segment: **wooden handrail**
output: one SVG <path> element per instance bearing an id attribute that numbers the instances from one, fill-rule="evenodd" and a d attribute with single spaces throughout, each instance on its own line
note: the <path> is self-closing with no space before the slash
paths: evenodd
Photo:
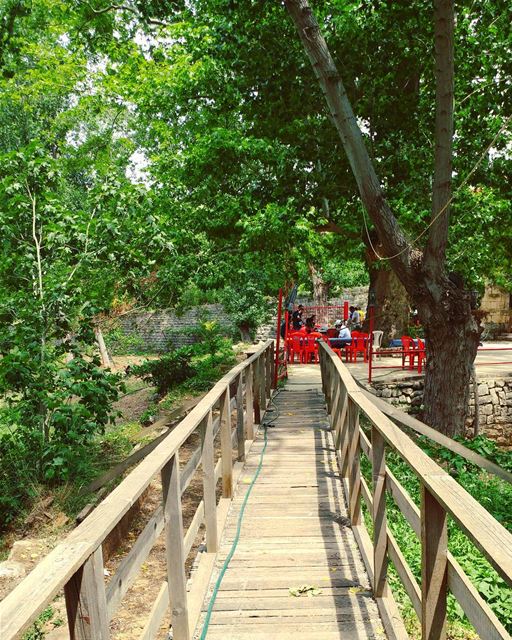
<path id="1" fill-rule="evenodd" d="M 273 373 L 273 341 L 269 340 L 247 359 L 236 366 L 221 378 L 210 391 L 158 446 L 125 478 L 67 538 L 45 557 L 21 583 L 0 603 L 0 637 L 4 640 L 13 640 L 31 624 L 64 586 L 70 627 L 70 638 L 108 638 L 108 614 L 102 570 L 101 544 L 122 518 L 132 507 L 157 474 L 162 473 L 164 484 L 164 513 L 181 517 L 181 492 L 178 453 L 181 446 L 192 433 L 206 424 L 206 437 L 203 441 L 203 451 L 211 460 L 203 463 L 205 492 L 200 506 L 204 511 L 208 539 L 211 546 L 216 537 L 211 530 L 215 518 L 211 484 L 216 479 L 213 471 L 212 410 L 221 403 L 220 427 L 222 444 L 221 467 L 224 498 L 231 496 L 232 478 L 232 462 L 230 385 L 237 383 L 236 399 L 238 420 L 235 434 L 252 441 L 254 423 L 258 424 L 270 396 L 270 380 Z M 184 631 L 189 625 L 183 612 L 183 590 L 180 567 L 169 559 L 169 579 L 178 601 L 178 613 L 175 617 L 174 638 L 184 640 L 189 637 Z M 168 530 L 167 541 L 175 556 L 183 545 L 183 534 Z M 194 459 L 191 470 L 199 466 Z M 197 517 L 197 529 L 203 519 Z M 246 412 L 241 405 L 245 397 Z M 97 575 L 101 563 L 101 580 Z M 191 479 L 187 469 L 187 482 Z M 240 382 L 245 376 L 245 386 Z"/>
<path id="2" fill-rule="evenodd" d="M 388 561 L 392 561 L 422 621 L 422 640 L 444 639 L 447 588 L 451 591 L 478 632 L 487 639 L 510 639 L 509 635 L 471 583 L 447 548 L 447 514 L 453 518 L 508 584 L 512 586 L 512 535 L 407 435 L 379 410 L 355 382 L 347 368 L 326 343 L 320 343 L 319 353 L 323 388 L 335 435 L 335 441 L 349 507 L 352 524 L 356 530 L 364 527 L 359 514 L 361 497 L 366 501 L 372 518 L 374 533 L 372 558 L 363 552 L 377 599 L 386 597 L 387 584 L 386 567 Z M 422 580 L 420 589 L 386 524 L 385 491 L 391 493 L 397 505 L 420 539 L 422 547 Z M 404 459 L 420 480 L 422 506 L 419 510 L 385 463 L 384 442 Z M 373 496 L 359 471 L 359 457 L 362 452 L 372 462 Z M 372 442 L 356 427 L 361 410 L 372 424 Z"/>
<path id="3" fill-rule="evenodd" d="M 440 445 L 468 460 L 472 464 L 479 466 L 488 472 L 497 476 L 507 482 L 512 484 L 512 474 L 498 465 L 458 442 L 428 426 L 417 419 L 369 392 L 369 391 L 362 387 L 362 383 L 356 380 L 356 382 L 361 388 L 364 395 L 381 411 L 394 422 L 415 432 L 426 437 Z"/>

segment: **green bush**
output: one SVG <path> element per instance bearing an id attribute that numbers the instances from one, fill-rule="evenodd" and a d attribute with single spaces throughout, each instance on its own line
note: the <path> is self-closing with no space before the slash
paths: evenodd
<path id="1" fill-rule="evenodd" d="M 115 327 L 105 333 L 104 338 L 107 349 L 111 355 L 134 355 L 143 354 L 147 352 L 144 341 L 141 337 L 134 335 L 124 333 L 120 327 Z"/>
<path id="2" fill-rule="evenodd" d="M 131 368 L 131 373 L 136 376 L 155 387 L 159 396 L 163 396 L 172 388 L 177 386 L 195 374 L 190 362 L 192 354 L 191 347 L 183 347 L 153 360 L 148 360 L 141 364 Z"/>
<path id="3" fill-rule="evenodd" d="M 89 354 L 89 348 L 94 341 L 94 335 L 90 326 L 84 325 L 77 330 L 72 339 L 55 340 L 44 344 L 42 348 L 35 340 L 25 342 L 23 349 L 7 338 L 0 344 L 3 353 L 0 370 L 0 394 L 6 401 L 0 415 L 0 521 L 4 526 L 13 520 L 31 497 L 35 495 L 39 484 L 58 484 L 80 476 L 90 457 L 89 450 L 92 441 L 115 417 L 112 407 L 123 387 L 119 376 L 101 368 L 98 358 Z"/>
<path id="4" fill-rule="evenodd" d="M 148 383 L 156 387 L 158 396 L 162 396 L 181 385 L 189 390 L 198 391 L 209 389 L 221 376 L 225 367 L 234 363 L 235 359 L 231 340 L 223 335 L 221 327 L 214 321 L 201 322 L 194 334 L 198 341 L 194 344 L 174 350 L 154 360 L 149 360 L 131 369 L 132 374 L 141 378 Z"/>

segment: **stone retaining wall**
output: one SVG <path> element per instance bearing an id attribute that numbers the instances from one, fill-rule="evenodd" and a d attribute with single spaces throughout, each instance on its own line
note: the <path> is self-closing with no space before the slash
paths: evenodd
<path id="1" fill-rule="evenodd" d="M 477 402 L 479 413 L 480 432 L 495 441 L 501 446 L 512 449 L 512 378 L 480 380 L 478 385 Z M 423 394 L 424 382 L 423 378 L 411 378 L 404 380 L 372 383 L 373 391 L 380 397 L 408 412 L 413 412 L 420 409 L 423 401 Z M 473 420 L 471 416 L 467 423 L 468 434 L 473 435 Z M 474 412 L 475 402 L 474 394 L 471 390 L 470 399 L 470 404 Z"/>
<path id="2" fill-rule="evenodd" d="M 196 339 L 194 332 L 198 327 L 201 320 L 215 320 L 229 333 L 234 332 L 234 325 L 221 304 L 209 304 L 193 308 L 180 315 L 171 309 L 151 312 L 129 314 L 119 318 L 116 322 L 117 326 L 125 336 L 129 336 L 140 342 L 141 349 L 150 352 L 166 352 L 171 345 L 177 348 L 194 343 Z"/>

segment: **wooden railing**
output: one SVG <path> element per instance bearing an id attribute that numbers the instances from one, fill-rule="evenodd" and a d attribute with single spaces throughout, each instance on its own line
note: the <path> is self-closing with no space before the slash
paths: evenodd
<path id="1" fill-rule="evenodd" d="M 105 640 L 110 637 L 109 626 L 126 592 L 135 579 L 161 532 L 165 530 L 165 543 L 167 562 L 167 580 L 162 585 L 140 638 L 148 640 L 155 637 L 170 606 L 174 640 L 190 640 L 198 619 L 233 490 L 234 482 L 241 470 L 247 449 L 254 437 L 254 425 L 258 424 L 270 398 L 273 369 L 273 341 L 268 341 L 255 353 L 224 376 L 190 413 L 119 485 L 68 537 L 40 562 L 30 574 L 0 603 L 0 639 L 14 640 L 35 621 L 39 614 L 63 588 L 65 596 L 70 638 L 78 640 Z M 159 473 L 162 485 L 162 504 L 155 512 L 107 584 L 105 582 L 102 543 Z M 203 485 L 202 498 L 186 532 L 183 531 L 182 496 L 200 465 L 202 469 Z M 185 561 L 203 523 L 205 527 L 206 552 L 202 554 L 191 588 L 187 591 Z M 200 434 L 200 445 L 180 470 L 179 451 L 181 446 L 195 431 Z M 214 440 L 219 431 L 221 456 L 215 461 Z M 218 479 L 222 479 L 222 496 L 217 504 L 216 487 Z M 232 427 L 232 410 L 236 410 L 235 428 Z M 233 446 L 238 460 L 233 463 Z"/>
<path id="2" fill-rule="evenodd" d="M 448 550 L 447 517 L 451 517 L 483 554 L 508 585 L 512 587 L 512 535 L 498 522 L 443 469 L 426 454 L 398 427 L 379 410 L 357 385 L 344 364 L 325 343 L 321 343 L 319 348 L 323 390 L 326 397 L 351 523 L 370 577 L 379 608 L 391 637 L 406 638 L 405 627 L 394 624 L 397 611 L 388 583 L 387 575 L 388 561 L 393 564 L 421 622 L 422 640 L 442 640 L 446 634 L 447 591 L 452 593 L 482 640 L 511 639 L 509 634 L 473 585 L 457 561 Z M 421 587 L 417 581 L 386 522 L 386 493 L 390 494 L 421 542 Z M 386 446 L 398 453 L 418 477 L 421 489 L 421 509 L 417 506 L 386 464 Z M 368 486 L 360 470 L 361 452 L 372 464 L 373 492 Z M 373 541 L 369 536 L 361 516 L 361 498 L 365 501 L 373 523 Z M 371 424 L 371 442 L 360 428 L 359 421 L 362 412 Z"/>

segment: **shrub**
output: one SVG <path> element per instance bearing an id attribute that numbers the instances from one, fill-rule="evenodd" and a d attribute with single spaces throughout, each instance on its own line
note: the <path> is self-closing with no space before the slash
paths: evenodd
<path id="1" fill-rule="evenodd" d="M 148 360 L 141 364 L 132 367 L 131 372 L 134 375 L 141 378 L 149 384 L 156 387 L 158 396 L 163 396 L 172 388 L 185 381 L 193 375 L 194 371 L 190 363 L 192 352 L 191 347 L 183 347 L 166 354 L 155 360 Z"/>
<path id="2" fill-rule="evenodd" d="M 115 355 L 132 355 L 147 353 L 143 339 L 139 336 L 124 333 L 120 327 L 116 327 L 105 333 L 104 337 L 105 343 L 110 354 Z"/>

